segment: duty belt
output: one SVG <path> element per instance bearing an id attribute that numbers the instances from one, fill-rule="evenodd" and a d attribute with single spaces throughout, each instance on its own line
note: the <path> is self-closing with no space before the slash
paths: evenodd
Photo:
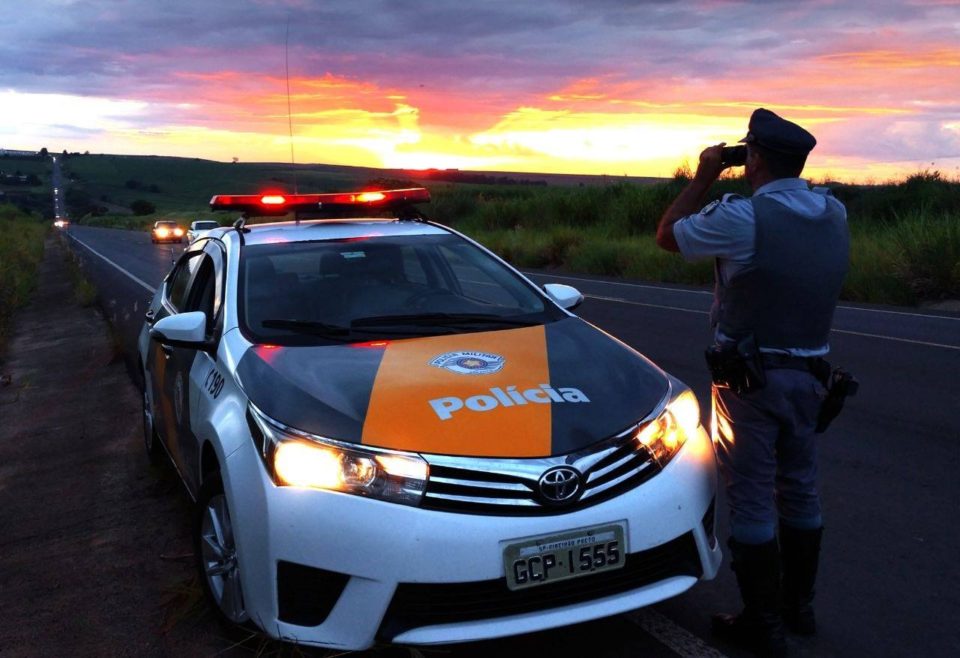
<path id="1" fill-rule="evenodd" d="M 791 369 L 812 372 L 820 378 L 824 378 L 819 375 L 825 366 L 829 373 L 829 365 L 820 357 L 804 357 L 784 354 L 770 353 L 760 353 L 760 359 L 764 369 Z"/>

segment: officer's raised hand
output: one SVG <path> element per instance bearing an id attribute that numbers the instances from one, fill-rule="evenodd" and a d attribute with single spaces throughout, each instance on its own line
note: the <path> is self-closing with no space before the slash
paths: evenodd
<path id="1" fill-rule="evenodd" d="M 726 167 L 722 160 L 722 150 L 726 143 L 722 142 L 708 147 L 702 151 L 699 157 L 699 163 L 694 178 L 704 183 L 710 184 L 715 181 Z"/>
<path id="2" fill-rule="evenodd" d="M 710 187 L 719 176 L 725 167 L 722 161 L 722 150 L 726 143 L 722 142 L 704 149 L 700 155 L 698 166 L 694 177 L 665 212 L 659 223 L 656 238 L 657 244 L 663 249 L 675 252 L 679 251 L 672 229 L 674 223 L 683 217 L 691 214 L 699 210 Z"/>

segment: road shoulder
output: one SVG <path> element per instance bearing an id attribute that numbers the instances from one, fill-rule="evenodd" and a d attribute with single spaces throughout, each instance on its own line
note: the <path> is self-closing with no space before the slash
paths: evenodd
<path id="1" fill-rule="evenodd" d="M 169 471 L 160 473 L 149 470 L 142 448 L 139 398 L 99 312 L 75 304 L 73 286 L 59 241 L 49 239 L 39 271 L 39 284 L 31 303 L 15 316 L 3 369 L 12 381 L 0 390 L 0 528 L 0 607 L 5 611 L 0 640 L 4 655 L 59 655 L 66 646 L 75 655 L 168 655 L 217 653 L 229 643 L 207 630 L 210 621 L 188 610 L 192 576 L 188 533 L 189 503 Z"/>

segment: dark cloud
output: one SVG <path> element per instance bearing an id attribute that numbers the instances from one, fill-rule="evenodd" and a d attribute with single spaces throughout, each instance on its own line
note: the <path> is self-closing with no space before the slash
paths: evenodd
<path id="1" fill-rule="evenodd" d="M 543 106 L 544 100 L 585 80 L 598 81 L 588 89 L 598 97 L 594 110 L 617 94 L 630 103 L 684 106 L 694 101 L 709 111 L 711 101 L 753 103 L 771 99 L 796 107 L 836 104 L 902 108 L 916 125 L 883 115 L 852 126 L 845 120 L 824 128 L 843 153 L 863 152 L 886 160 L 895 152 L 921 153 L 923 143 L 938 139 L 953 148 L 957 134 L 941 127 L 957 109 L 948 99 L 960 97 L 959 76 L 914 75 L 901 69 L 890 76 L 897 90 L 870 82 L 884 74 L 882 58 L 863 74 L 855 54 L 870 51 L 908 52 L 940 44 L 957 58 L 958 26 L 955 6 L 934 0 L 813 1 L 663 0 L 359 0 L 341 1 L 283 0 L 33 0 L 3 14 L 5 38 L 0 41 L 0 89 L 150 101 L 148 110 L 123 120 L 132 130 L 149 130 L 157 124 L 202 126 L 214 114 L 250 127 L 273 119 L 268 113 L 255 117 L 243 100 L 281 92 L 285 64 L 284 47 L 288 29 L 290 70 L 295 79 L 333 77 L 371 85 L 364 109 L 388 113 L 395 103 L 390 95 L 414 97 L 423 124 L 452 126 L 460 116 L 488 114 L 491 126 L 505 113 L 522 106 Z M 207 115 L 181 104 L 202 103 Z M 233 78 L 215 76 L 235 71 Z M 939 66 L 931 60 L 918 66 Z"/>
<path id="2" fill-rule="evenodd" d="M 791 58 L 822 50 L 854 33 L 869 38 L 882 25 L 894 24 L 902 33 L 913 25 L 930 30 L 923 18 L 938 9 L 895 2 L 873 2 L 868 13 L 856 3 L 699 2 L 546 0 L 526 3 L 513 0 L 487 0 L 483 2 L 387 0 L 354 0 L 350 2 L 260 2 L 252 0 L 167 0 L 159 2 L 37 0 L 9 13 L 7 34 L 21 35 L 0 44 L 0 85 L 16 88 L 96 93 L 164 84 L 174 72 L 237 69 L 271 75 L 282 72 L 284 40 L 289 20 L 291 67 L 302 74 L 321 75 L 326 72 L 372 80 L 384 85 L 435 84 L 513 89 L 550 89 L 569 79 L 617 70 L 625 77 L 641 75 L 702 76 L 721 75 L 756 62 L 759 57 L 789 65 Z"/>

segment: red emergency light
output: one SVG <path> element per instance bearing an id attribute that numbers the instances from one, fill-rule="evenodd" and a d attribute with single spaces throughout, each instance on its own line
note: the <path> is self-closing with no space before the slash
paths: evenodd
<path id="1" fill-rule="evenodd" d="M 402 189 L 366 192 L 329 193 L 313 194 L 278 194 L 274 193 L 253 195 L 215 195 L 210 199 L 211 210 L 230 210 L 239 211 L 255 216 L 274 216 L 301 211 L 318 211 L 334 208 L 359 208 L 368 207 L 372 209 L 387 210 L 430 201 L 429 191 L 423 187 Z"/>

